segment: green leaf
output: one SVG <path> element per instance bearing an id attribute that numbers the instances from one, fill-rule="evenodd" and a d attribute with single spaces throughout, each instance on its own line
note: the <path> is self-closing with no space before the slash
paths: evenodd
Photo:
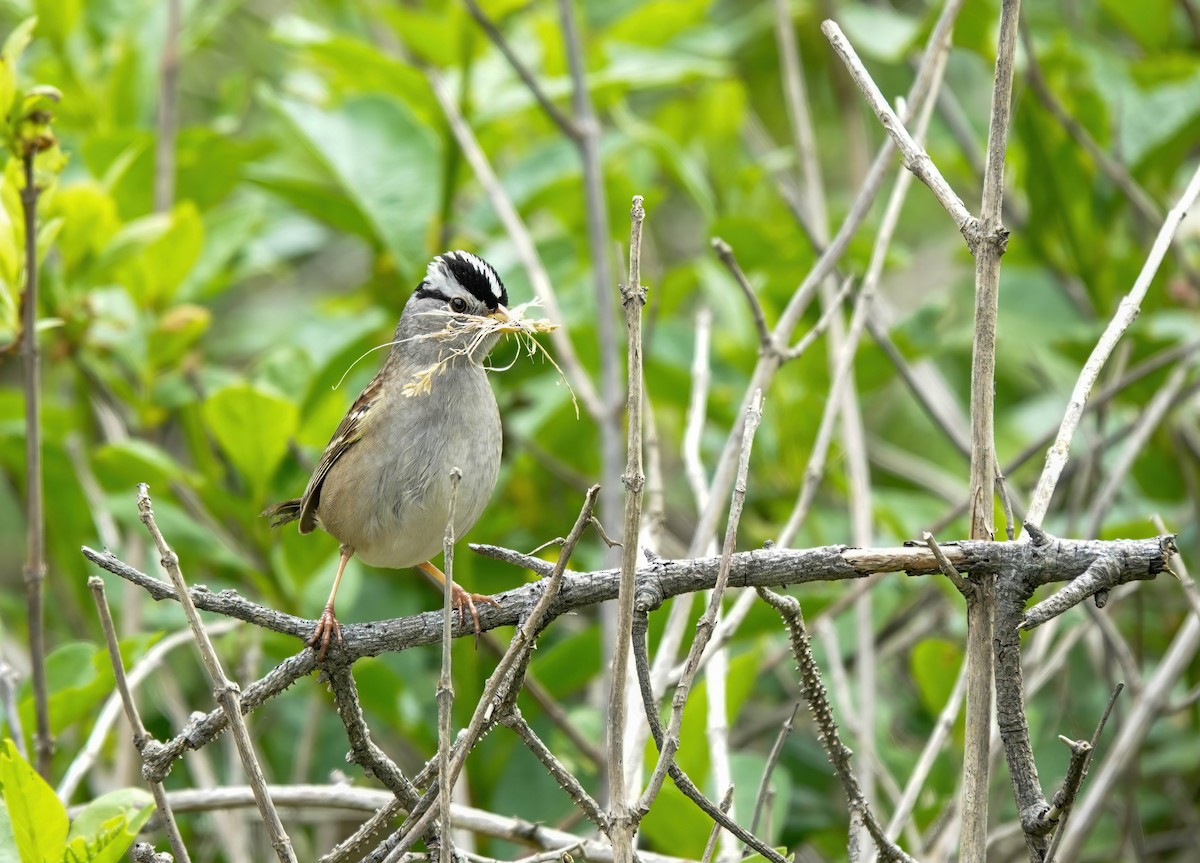
<path id="1" fill-rule="evenodd" d="M 263 489 L 286 452 L 287 442 L 297 427 L 299 415 L 295 405 L 279 396 L 248 384 L 240 383 L 222 389 L 207 400 L 203 407 L 204 419 L 224 453 L 256 490 Z"/>
<path id="2" fill-rule="evenodd" d="M 128 788 L 114 791 L 95 799 L 84 808 L 71 824 L 64 863 L 71 863 L 75 859 L 89 863 L 117 863 L 136 838 L 139 831 L 153 813 L 155 806 L 151 795 L 142 789 Z"/>
<path id="3" fill-rule="evenodd" d="M 57 246 L 65 267 L 70 271 L 75 271 L 87 257 L 99 254 L 120 228 L 115 201 L 100 183 L 92 180 L 73 184 L 57 190 L 46 211 L 47 217 L 66 216 L 64 225 L 58 237 Z M 6 232 L 0 231 L 0 243 Z"/>
<path id="4" fill-rule="evenodd" d="M 155 809 L 152 802 L 134 814 L 133 818 L 137 823 L 136 827 L 130 823 L 130 816 L 123 813 L 111 817 L 96 826 L 91 832 L 78 835 L 73 834 L 67 846 L 62 863 L 118 863 L 137 837 L 137 831 Z"/>
<path id="5" fill-rule="evenodd" d="M 963 656 L 961 648 L 955 643 L 947 640 L 930 638 L 919 642 L 910 655 L 910 669 L 916 683 L 922 705 L 931 716 L 936 716 L 942 711 L 953 689 Z"/>
<path id="6" fill-rule="evenodd" d="M 13 30 L 7 38 L 0 53 L 0 112 L 6 121 L 13 104 L 17 90 L 17 67 L 21 56 L 31 40 L 33 32 L 37 24 L 37 17 L 31 17 L 26 19 Z"/>
<path id="7" fill-rule="evenodd" d="M 68 818 L 66 810 L 52 789 L 20 755 L 13 741 L 6 739 L 0 747 L 0 787 L 3 793 L 21 863 L 59 863 L 64 853 L 68 831 Z"/>
<path id="8" fill-rule="evenodd" d="M 846 36 L 861 54 L 883 62 L 896 62 L 902 59 L 912 44 L 920 28 L 920 21 L 883 6 L 868 6 L 856 3 L 839 10 L 839 19 Z"/>
<path id="9" fill-rule="evenodd" d="M 1142 47 L 1151 50 L 1163 49 L 1169 44 L 1171 31 L 1171 20 L 1176 4 L 1171 0 L 1140 0 L 1136 3 L 1131 3 L 1126 0 L 1101 0 L 1100 6 L 1119 26 L 1136 39 Z"/>
<path id="10" fill-rule="evenodd" d="M 6 806 L 0 806 L 0 863 L 22 863 L 17 846 L 12 824 Z"/>
<path id="11" fill-rule="evenodd" d="M 329 184 L 353 203 L 371 227 L 377 244 L 391 252 L 400 270 L 415 271 L 426 257 L 426 235 L 441 194 L 441 161 L 437 136 L 402 103 L 380 95 L 354 98 L 331 111 L 289 98 L 268 97 L 273 105 L 327 171 Z"/>
<path id="12" fill-rule="evenodd" d="M 51 652 L 46 661 L 46 670 L 52 731 L 57 734 L 86 717 L 108 696 L 113 684 L 113 677 L 106 652 L 86 641 L 64 643 Z M 21 717 L 28 729 L 34 720 L 34 708 L 32 695 L 23 695 L 20 704 Z"/>

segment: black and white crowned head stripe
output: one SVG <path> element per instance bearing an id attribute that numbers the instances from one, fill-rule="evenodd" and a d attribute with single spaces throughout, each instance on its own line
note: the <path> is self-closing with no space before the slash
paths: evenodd
<path id="1" fill-rule="evenodd" d="M 453 292 L 456 286 L 466 290 L 490 309 L 495 309 L 500 305 L 508 306 L 508 296 L 500 277 L 492 266 L 480 257 L 466 251 L 458 250 L 438 255 L 430 262 L 421 291 L 431 295 L 448 295 Z"/>

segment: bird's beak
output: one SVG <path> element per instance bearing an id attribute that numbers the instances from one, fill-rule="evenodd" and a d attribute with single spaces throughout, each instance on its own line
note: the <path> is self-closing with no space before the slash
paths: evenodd
<path id="1" fill-rule="evenodd" d="M 507 325 L 499 328 L 498 332 L 516 332 L 520 331 L 520 327 L 515 324 L 508 310 L 505 306 L 498 304 L 495 311 L 489 313 L 488 317 Z"/>

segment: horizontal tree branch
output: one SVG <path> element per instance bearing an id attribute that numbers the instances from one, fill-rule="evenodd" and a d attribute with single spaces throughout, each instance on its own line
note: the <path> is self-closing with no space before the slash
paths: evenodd
<path id="1" fill-rule="evenodd" d="M 1166 568 L 1169 557 L 1175 553 L 1173 534 L 1141 540 L 1067 540 L 1047 536 L 1046 544 L 974 541 L 940 544 L 945 556 L 957 569 L 975 574 L 993 574 L 1015 567 L 1030 588 L 1074 579 L 1099 566 L 1108 572 L 1101 586 L 1109 588 L 1131 581 L 1152 579 Z M 806 549 L 763 548 L 733 554 L 729 577 L 729 587 L 783 587 L 811 582 L 859 579 L 878 573 L 902 572 L 916 576 L 942 572 L 934 553 L 924 543 L 900 547 L 860 548 L 837 545 Z M 443 613 L 432 611 L 411 616 L 343 626 L 343 645 L 330 647 L 348 661 L 439 642 Z M 659 559 L 637 570 L 638 602 L 653 610 L 669 597 L 713 588 L 721 559 L 714 557 L 671 560 Z M 188 591 L 197 608 L 242 620 L 307 642 L 316 620 L 292 616 L 250 601 L 231 589 L 214 592 L 199 584 Z M 547 620 L 616 598 L 619 579 L 618 568 L 583 573 L 567 570 L 559 595 L 547 611 Z M 495 595 L 501 605 L 479 608 L 481 631 L 519 624 L 529 613 L 545 589 L 541 580 Z M 170 584 L 130 567 L 110 552 L 83 548 L 83 555 L 98 566 L 144 588 L 156 600 L 176 598 Z M 497 546 L 471 544 L 475 552 L 549 576 L 555 566 L 547 561 Z M 315 668 L 315 661 L 303 661 L 303 651 L 280 666 L 296 663 L 280 674 L 301 676 Z M 454 637 L 475 636 L 472 624 L 455 618 Z M 251 701 L 254 688 L 247 688 L 243 697 Z"/>
<path id="2" fill-rule="evenodd" d="M 1028 594 L 1041 585 L 1074 579 L 1099 567 L 1107 574 L 1097 588 L 1156 578 L 1176 551 L 1173 534 L 1139 540 L 1062 540 L 1044 534 L 1040 543 L 969 541 L 940 544 L 947 560 L 961 571 L 976 574 L 1010 571 L 1020 572 Z M 861 579 L 877 573 L 902 572 L 915 576 L 942 572 L 934 554 L 924 543 L 906 547 L 862 548 L 831 546 L 802 550 L 767 548 L 741 552 L 731 556 L 729 587 L 783 587 L 811 582 Z M 339 663 L 439 642 L 443 613 L 433 611 L 407 617 L 343 626 L 343 644 L 330 646 L 330 659 Z M 651 611 L 671 597 L 712 588 L 716 584 L 720 557 L 674 560 L 658 560 L 637 570 L 635 602 Z M 475 552 L 533 570 L 544 579 L 498 595 L 501 605 L 480 607 L 481 631 L 523 623 L 541 597 L 554 564 L 497 546 L 471 545 Z M 218 592 L 194 585 L 188 591 L 197 609 L 236 618 L 307 642 L 316 621 L 289 615 L 252 602 L 231 589 Z M 165 743 L 150 741 L 143 752 L 145 779 L 161 781 L 187 749 L 200 749 L 226 728 L 225 714 L 217 710 L 196 717 L 178 735 Z M 566 571 L 559 593 L 546 612 L 545 622 L 617 597 L 620 571 L 610 569 L 584 573 Z M 242 692 L 241 712 L 249 713 L 318 667 L 315 652 L 306 646 Z M 176 599 L 170 584 L 130 567 L 110 552 L 83 548 L 83 555 L 98 566 L 144 588 L 155 600 Z M 474 627 L 455 618 L 455 637 L 474 636 Z"/>

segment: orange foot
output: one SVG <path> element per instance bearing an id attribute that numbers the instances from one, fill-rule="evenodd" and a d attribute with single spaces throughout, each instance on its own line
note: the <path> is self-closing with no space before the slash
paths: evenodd
<path id="1" fill-rule="evenodd" d="M 339 646 L 342 642 L 342 635 L 341 628 L 334 614 L 334 607 L 331 602 L 324 609 L 312 636 L 309 641 L 309 645 L 314 648 L 319 648 L 317 656 L 318 663 L 323 662 L 331 641 L 335 636 Z"/>
<path id="2" fill-rule="evenodd" d="M 465 616 L 468 611 L 473 621 L 476 641 L 477 646 L 481 631 L 479 616 L 475 605 L 475 601 L 484 602 L 499 607 L 500 603 L 491 596 L 471 593 L 462 588 L 457 583 L 452 583 L 452 600 L 454 607 L 458 610 L 460 623 L 465 625 Z"/>

